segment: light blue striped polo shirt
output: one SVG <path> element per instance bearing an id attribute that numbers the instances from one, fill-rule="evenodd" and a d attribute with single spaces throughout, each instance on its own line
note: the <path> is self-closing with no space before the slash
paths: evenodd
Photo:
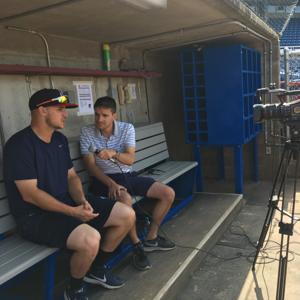
<path id="1" fill-rule="evenodd" d="M 99 129 L 94 124 L 82 127 L 81 131 L 80 140 L 80 146 L 81 154 L 84 155 L 91 153 L 94 153 L 97 149 L 100 150 L 105 148 L 108 149 L 113 149 L 119 152 L 124 152 L 129 147 L 135 147 L 135 133 L 134 126 L 129 123 L 114 121 L 114 131 L 112 135 L 108 138 L 104 137 L 101 133 Z M 103 160 L 96 156 L 96 164 L 104 173 L 109 174 L 120 173 L 120 170 L 118 166 L 112 162 L 108 160 Z M 124 173 L 130 172 L 132 171 L 132 167 L 119 162 L 119 165 Z"/>

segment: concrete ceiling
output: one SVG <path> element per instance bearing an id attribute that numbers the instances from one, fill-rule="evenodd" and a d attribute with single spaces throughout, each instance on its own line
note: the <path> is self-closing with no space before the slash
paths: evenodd
<path id="1" fill-rule="evenodd" d="M 232 0 L 167 0 L 167 8 L 154 8 L 145 10 L 129 5 L 125 0 L 42 0 L 0 0 L 0 26 L 13 26 L 30 29 L 43 33 L 69 37 L 86 40 L 113 42 L 128 41 L 141 47 L 149 47 L 153 42 L 153 36 L 157 37 L 154 47 L 160 44 L 167 45 L 171 42 L 186 43 L 190 41 L 226 34 L 239 31 L 236 25 L 224 23 L 225 20 L 232 19 L 245 21 L 239 11 L 234 9 L 224 2 L 239 2 Z M 215 23 L 220 24 L 207 27 L 202 25 Z M 163 37 L 162 33 L 167 33 L 169 38 Z M 258 26 L 253 23 L 249 26 Z"/>

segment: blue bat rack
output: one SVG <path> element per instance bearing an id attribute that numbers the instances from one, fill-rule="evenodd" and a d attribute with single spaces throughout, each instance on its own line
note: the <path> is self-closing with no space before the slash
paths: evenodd
<path id="1" fill-rule="evenodd" d="M 194 48 L 186 48 L 181 51 L 181 64 L 184 108 L 185 130 L 186 142 L 194 145 L 195 158 L 199 162 L 197 173 L 197 190 L 202 191 L 201 146 L 215 146 L 219 148 L 219 178 L 225 178 L 224 163 L 224 147 L 233 147 L 235 162 L 235 192 L 243 193 L 243 145 L 252 141 L 253 147 L 253 179 L 258 181 L 257 136 L 262 127 L 253 122 L 253 104 L 257 102 L 255 95 L 257 88 L 261 88 L 261 56 L 258 51 L 241 45 L 232 45 L 230 46 L 205 48 L 200 51 Z"/>

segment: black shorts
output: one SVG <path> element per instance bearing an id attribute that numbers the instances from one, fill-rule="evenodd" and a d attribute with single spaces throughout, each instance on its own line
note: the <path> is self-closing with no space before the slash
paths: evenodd
<path id="1" fill-rule="evenodd" d="M 138 196 L 146 196 L 149 189 L 155 181 L 153 178 L 149 177 L 138 176 L 136 172 L 131 172 L 133 173 L 129 173 L 105 174 L 112 179 L 118 184 L 124 186 L 131 195 Z M 93 195 L 100 196 L 108 196 L 108 187 L 94 177 L 92 177 L 92 183 L 91 181 L 90 191 Z"/>
<path id="2" fill-rule="evenodd" d="M 85 222 L 70 216 L 59 213 L 44 211 L 25 217 L 18 222 L 18 229 L 21 236 L 33 242 L 51 247 L 66 248 L 66 242 L 69 236 L 74 229 Z M 88 222 L 87 223 L 100 232 L 109 217 L 113 207 L 116 202 L 105 198 L 91 196 L 88 200 L 93 208 L 95 213 L 99 212 L 99 216 Z M 74 206 L 76 205 L 72 200 Z"/>

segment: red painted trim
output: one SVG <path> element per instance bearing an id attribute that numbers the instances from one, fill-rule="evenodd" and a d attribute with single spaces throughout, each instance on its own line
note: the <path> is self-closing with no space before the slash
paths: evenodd
<path id="1" fill-rule="evenodd" d="M 58 75 L 81 76 L 106 77 L 124 77 L 141 78 L 145 78 L 160 77 L 161 73 L 156 72 L 136 71 L 110 71 L 98 70 L 75 68 L 53 67 L 34 66 L 28 65 L 18 65 L 0 64 L 0 74 L 13 74 L 36 75 Z"/>

